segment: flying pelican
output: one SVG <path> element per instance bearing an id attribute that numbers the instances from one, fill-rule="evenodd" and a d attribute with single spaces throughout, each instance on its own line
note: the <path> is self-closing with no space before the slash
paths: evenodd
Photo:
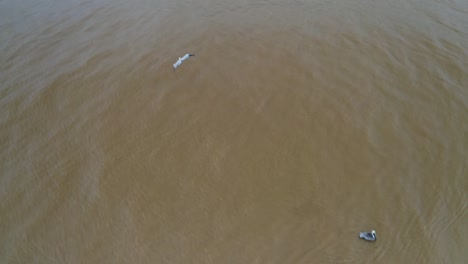
<path id="1" fill-rule="evenodd" d="M 174 70 L 182 64 L 182 62 L 190 57 L 195 56 L 194 54 L 186 54 L 182 57 L 179 57 L 179 58 L 176 63 L 173 64 L 173 66 Z"/>

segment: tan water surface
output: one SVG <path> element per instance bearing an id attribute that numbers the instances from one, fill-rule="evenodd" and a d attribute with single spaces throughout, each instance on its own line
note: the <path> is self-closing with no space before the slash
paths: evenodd
<path id="1" fill-rule="evenodd" d="M 197 0 L 0 0 L 0 263 L 388 263 L 468 263 L 468 1 L 462 0 Z M 378 240 L 371 244 L 359 239 L 358 233 L 376 229 Z M 174 71 L 171 64 L 186 53 L 196 54 Z"/>

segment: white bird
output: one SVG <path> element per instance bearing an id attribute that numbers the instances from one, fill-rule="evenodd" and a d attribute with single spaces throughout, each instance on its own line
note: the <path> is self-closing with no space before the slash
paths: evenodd
<path id="1" fill-rule="evenodd" d="M 193 54 L 186 54 L 182 57 L 179 57 L 179 58 L 176 63 L 173 64 L 173 66 L 174 70 L 182 64 L 182 62 L 192 56 L 196 56 Z"/>
<path id="2" fill-rule="evenodd" d="M 370 231 L 372 232 L 361 232 L 359 235 L 360 238 L 368 241 L 375 241 L 377 239 L 375 230 Z"/>

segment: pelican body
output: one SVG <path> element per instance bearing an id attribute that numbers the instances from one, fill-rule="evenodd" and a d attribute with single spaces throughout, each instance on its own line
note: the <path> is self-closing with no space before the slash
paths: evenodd
<path id="1" fill-rule="evenodd" d="M 368 241 L 375 241 L 377 239 L 375 230 L 370 231 L 372 232 L 361 232 L 359 235 L 360 238 L 365 240 Z"/>

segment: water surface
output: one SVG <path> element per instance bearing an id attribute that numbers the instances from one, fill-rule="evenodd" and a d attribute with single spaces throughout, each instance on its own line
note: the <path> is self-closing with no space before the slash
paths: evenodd
<path id="1" fill-rule="evenodd" d="M 468 243 L 468 2 L 460 0 L 356 0 L 236 1 L 64 0 L 0 0 L 0 263 L 465 263 Z M 376 229 L 379 241 L 369 244 L 358 239 L 359 231 Z M 187 52 L 196 54 L 174 72 L 171 64 Z"/>

